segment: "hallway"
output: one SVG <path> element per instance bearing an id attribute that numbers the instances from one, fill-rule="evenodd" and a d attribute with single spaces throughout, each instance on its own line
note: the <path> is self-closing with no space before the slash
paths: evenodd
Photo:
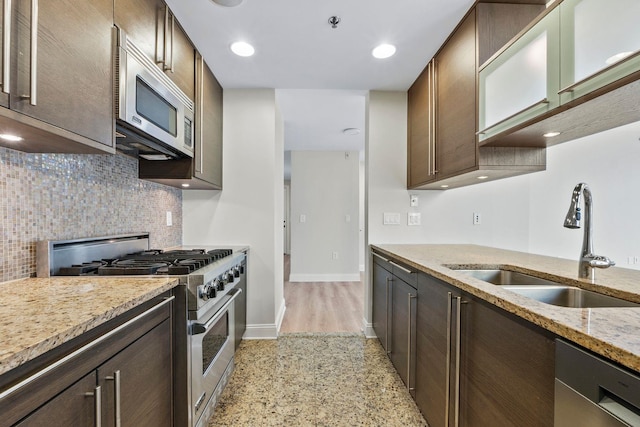
<path id="1" fill-rule="evenodd" d="M 350 332 L 354 333 L 361 332 L 363 319 L 363 286 L 362 273 L 360 282 L 289 282 L 290 262 L 290 255 L 284 255 L 284 296 L 286 303 L 286 310 L 281 327 L 280 333 L 321 332 Z"/>

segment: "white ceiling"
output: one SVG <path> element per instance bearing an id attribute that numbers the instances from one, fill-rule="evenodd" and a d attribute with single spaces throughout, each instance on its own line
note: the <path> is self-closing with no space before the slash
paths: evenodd
<path id="1" fill-rule="evenodd" d="M 473 0 L 246 0 L 234 8 L 221 7 L 210 0 L 166 0 L 180 22 L 224 88 L 275 88 L 285 124 L 285 150 L 364 150 L 365 97 L 368 90 L 406 90 L 473 3 Z M 251 43 L 257 49 L 254 56 L 247 58 L 237 57 L 228 49 L 231 43 L 239 40 Z M 380 43 L 396 44 L 397 53 L 389 59 L 381 60 L 372 57 L 371 50 Z M 364 131 L 355 137 L 341 134 L 346 127 L 357 127 Z M 327 21 L 331 15 L 338 15 L 342 20 L 335 30 Z"/>

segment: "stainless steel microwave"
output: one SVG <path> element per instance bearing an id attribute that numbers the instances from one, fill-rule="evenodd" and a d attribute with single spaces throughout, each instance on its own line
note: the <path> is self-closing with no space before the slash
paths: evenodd
<path id="1" fill-rule="evenodd" d="M 183 157 L 193 157 L 194 125 L 194 102 L 148 57 L 129 39 L 124 31 L 117 29 L 116 74 L 115 84 L 116 90 L 115 108 L 116 112 L 116 144 L 118 149 L 124 153 L 144 158 L 148 160 L 165 160 Z"/>

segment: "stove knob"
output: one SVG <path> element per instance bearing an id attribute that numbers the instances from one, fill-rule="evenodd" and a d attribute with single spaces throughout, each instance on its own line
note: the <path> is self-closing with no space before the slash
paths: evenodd
<path id="1" fill-rule="evenodd" d="M 234 267 L 233 269 L 233 273 L 234 277 L 238 278 L 239 276 L 240 278 L 240 271 L 239 267 Z"/>
<path id="2" fill-rule="evenodd" d="M 205 301 L 208 300 L 208 293 L 207 291 L 208 285 L 204 285 L 199 292 L 199 298 Z"/>
<path id="3" fill-rule="evenodd" d="M 217 286 L 216 286 L 219 291 L 223 291 L 225 288 L 225 275 L 224 275 L 220 278 L 222 279 L 216 279 L 215 283 L 216 281 Z"/>
<path id="4" fill-rule="evenodd" d="M 243 274 L 245 273 L 245 267 L 246 266 L 242 265 L 240 267 L 240 273 Z"/>
<path id="5" fill-rule="evenodd" d="M 207 288 L 207 294 L 209 299 L 214 298 L 216 297 L 216 293 L 219 288 L 218 285 L 218 281 L 216 278 Z"/>
<path id="6" fill-rule="evenodd" d="M 233 283 L 234 281 L 234 274 L 232 270 L 228 270 L 230 271 L 227 271 L 226 276 L 227 283 Z"/>

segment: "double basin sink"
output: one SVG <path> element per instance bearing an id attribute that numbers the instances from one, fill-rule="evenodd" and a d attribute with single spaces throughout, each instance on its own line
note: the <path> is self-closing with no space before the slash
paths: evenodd
<path id="1" fill-rule="evenodd" d="M 640 304 L 576 287 L 567 285 L 518 272 L 498 269 L 462 269 L 457 271 L 463 272 L 477 279 L 497 285 L 508 290 L 544 303 L 562 307 L 581 308 L 612 307 L 639 307 Z"/>

